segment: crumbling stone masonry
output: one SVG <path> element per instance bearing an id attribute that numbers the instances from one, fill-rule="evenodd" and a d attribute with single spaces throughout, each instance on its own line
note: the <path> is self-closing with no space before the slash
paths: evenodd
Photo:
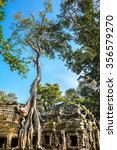
<path id="1" fill-rule="evenodd" d="M 87 110 L 85 106 L 78 104 L 79 105 L 64 104 L 60 104 L 52 107 L 49 111 L 42 113 L 41 114 L 44 121 L 42 123 L 43 130 L 42 135 L 42 144 L 43 150 L 99 150 L 99 127 L 98 123 L 92 114 L 92 113 Z M 17 147 L 18 143 L 18 136 L 19 130 L 21 126 L 20 125 L 21 118 L 19 114 L 15 111 L 16 106 L 14 105 L 1 105 L 0 108 L 0 150 L 5 150 L 17 149 L 14 147 Z M 35 150 L 36 137 L 34 133 L 33 142 L 34 147 L 33 149 Z"/>

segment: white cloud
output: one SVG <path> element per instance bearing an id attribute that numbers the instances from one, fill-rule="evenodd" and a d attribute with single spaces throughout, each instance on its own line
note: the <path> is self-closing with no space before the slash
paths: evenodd
<path id="1" fill-rule="evenodd" d="M 68 89 L 69 88 L 76 88 L 78 84 L 78 80 L 77 82 L 78 77 L 79 76 L 77 76 L 73 73 L 71 71 L 67 70 L 68 71 L 62 71 L 61 74 L 56 74 L 57 81 L 58 79 L 60 81 L 59 85 L 60 84 L 62 92 L 63 91 L 64 91 Z"/>
<path id="2" fill-rule="evenodd" d="M 60 90 L 63 92 L 65 92 L 67 89 L 72 88 L 76 88 L 78 84 L 78 80 L 77 82 L 78 76 L 69 69 L 69 71 L 65 65 L 65 63 L 60 60 L 54 59 L 56 60 L 49 60 L 46 58 L 45 60 L 44 58 L 41 62 L 42 72 L 42 82 L 40 83 L 45 84 L 46 82 L 54 84 L 55 83 L 56 83 L 60 86 Z"/>

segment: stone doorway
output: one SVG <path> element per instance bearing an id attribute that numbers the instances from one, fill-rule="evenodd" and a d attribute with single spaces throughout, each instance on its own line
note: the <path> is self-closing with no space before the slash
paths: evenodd
<path id="1" fill-rule="evenodd" d="M 0 148 L 6 148 L 7 140 L 7 138 L 1 138 L 0 136 Z"/>
<path id="2" fill-rule="evenodd" d="M 75 135 L 71 135 L 70 138 L 70 146 L 77 146 L 77 136 Z"/>
<path id="3" fill-rule="evenodd" d="M 11 147 L 12 148 L 19 146 L 18 145 L 18 138 L 12 138 Z"/>

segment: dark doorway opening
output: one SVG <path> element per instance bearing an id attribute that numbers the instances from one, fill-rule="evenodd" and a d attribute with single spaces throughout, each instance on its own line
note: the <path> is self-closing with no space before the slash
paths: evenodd
<path id="1" fill-rule="evenodd" d="M 63 138 L 60 136 L 59 140 L 60 144 L 63 144 Z"/>
<path id="2" fill-rule="evenodd" d="M 7 138 L 0 138 L 0 148 L 6 148 Z"/>
<path id="3" fill-rule="evenodd" d="M 37 136 L 33 136 L 33 145 L 36 145 L 37 140 Z"/>
<path id="4" fill-rule="evenodd" d="M 12 139 L 11 147 L 14 148 L 12 147 L 17 147 L 18 145 L 18 138 L 12 138 Z"/>
<path id="5" fill-rule="evenodd" d="M 77 136 L 76 135 L 72 135 L 71 137 L 70 135 L 71 146 L 77 146 Z"/>
<path id="6" fill-rule="evenodd" d="M 49 135 L 45 135 L 44 137 L 45 141 L 45 144 L 49 144 L 50 142 Z"/>

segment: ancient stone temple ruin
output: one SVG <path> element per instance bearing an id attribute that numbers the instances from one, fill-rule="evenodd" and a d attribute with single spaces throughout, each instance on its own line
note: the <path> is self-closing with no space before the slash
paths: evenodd
<path id="1" fill-rule="evenodd" d="M 49 111 L 42 113 L 41 114 L 44 121 L 42 123 L 43 130 L 42 133 L 42 144 L 43 150 L 99 150 L 99 127 L 98 123 L 92 114 L 92 113 L 87 110 L 86 107 L 79 104 L 78 105 L 64 104 L 60 104 L 52 107 Z M 21 118 L 15 109 L 17 107 L 14 105 L 1 105 L 0 108 L 0 150 L 11 150 L 16 148 L 18 144 L 18 136 L 19 130 L 21 126 L 20 125 Z M 35 150 L 35 145 L 36 137 L 34 133 L 33 142 L 33 149 Z"/>

